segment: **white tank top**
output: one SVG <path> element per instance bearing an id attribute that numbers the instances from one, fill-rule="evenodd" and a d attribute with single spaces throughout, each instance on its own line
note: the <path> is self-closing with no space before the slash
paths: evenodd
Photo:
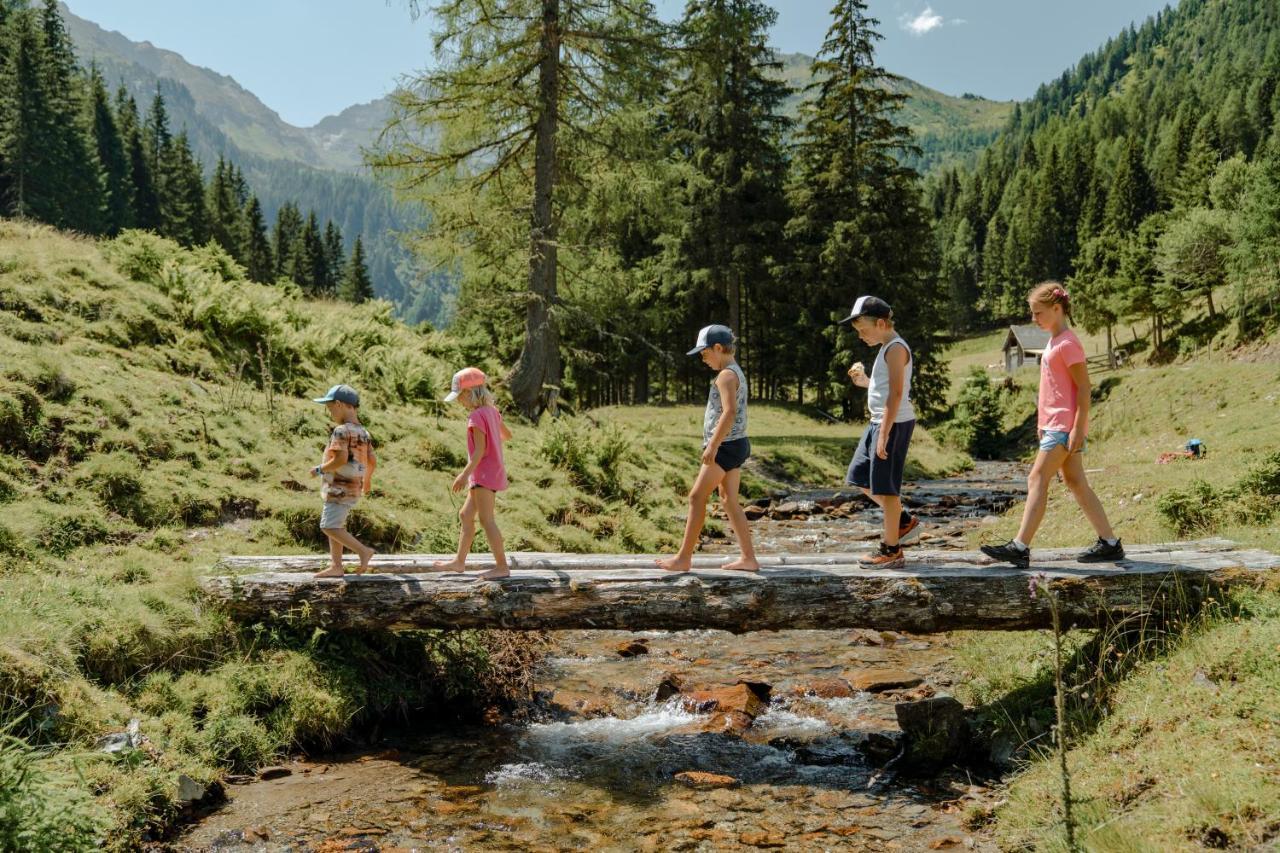
<path id="1" fill-rule="evenodd" d="M 910 396 L 914 360 L 909 346 L 901 336 L 896 335 L 880 347 L 870 374 L 870 384 L 868 390 L 868 407 L 871 412 L 871 423 L 880 423 L 884 420 L 886 407 L 890 391 L 889 369 L 885 360 L 885 354 L 892 347 L 899 344 L 907 349 L 908 359 L 905 368 L 903 394 L 896 414 L 893 418 L 893 423 L 902 423 L 915 420 L 916 416 Z"/>

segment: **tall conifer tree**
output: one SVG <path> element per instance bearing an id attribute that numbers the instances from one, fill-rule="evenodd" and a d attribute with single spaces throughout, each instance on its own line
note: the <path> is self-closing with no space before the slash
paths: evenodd
<path id="1" fill-rule="evenodd" d="M 899 163 L 898 153 L 914 149 L 910 132 L 895 116 L 905 97 L 890 87 L 898 79 L 876 64 L 873 45 L 881 38 L 863 0 L 839 0 L 832 9 L 832 24 L 814 63 L 813 99 L 799 136 L 791 201 L 795 214 L 787 229 L 796 244 L 796 280 L 807 283 L 805 302 L 811 310 L 801 323 L 831 330 L 828 335 L 808 337 L 805 359 L 825 369 L 819 386 L 824 399 L 836 395 L 852 415 L 852 391 L 845 372 L 855 357 L 868 354 L 849 328 L 834 329 L 829 325 L 843 305 L 859 293 L 877 294 L 896 306 L 898 327 L 913 346 L 918 397 L 925 405 L 939 406 L 940 375 L 932 343 L 933 334 L 942 326 L 942 306 L 931 281 L 930 238 L 916 173 Z"/>
<path id="2" fill-rule="evenodd" d="M 338 294 L 345 300 L 354 303 L 359 304 L 374 298 L 374 291 L 366 263 L 362 238 L 357 235 L 350 258 L 347 263 Z"/>
<path id="3" fill-rule="evenodd" d="M 93 234 L 102 233 L 106 222 L 106 183 L 93 141 L 88 112 L 85 108 L 85 80 L 76 63 L 72 46 L 56 0 L 44 0 L 40 13 L 43 47 L 41 64 L 47 103 L 45 107 L 52 123 L 48 149 L 45 153 L 50 169 L 47 177 L 51 208 L 41 218 L 54 224 Z"/>
<path id="4" fill-rule="evenodd" d="M 132 181 L 130 159 L 101 73 L 95 65 L 90 72 L 90 89 L 93 133 L 99 161 L 102 167 L 106 183 L 106 217 L 105 232 L 113 236 L 123 229 L 133 227 L 134 187 Z"/>
<path id="5" fill-rule="evenodd" d="M 272 244 L 276 267 L 275 278 L 293 278 L 295 273 L 296 259 L 301 250 L 301 239 L 304 222 L 296 204 L 292 202 L 285 202 L 278 210 L 275 224 L 273 230 Z M 295 279 L 295 283 L 302 284 Z"/>
<path id="6" fill-rule="evenodd" d="M 132 195 L 131 220 L 134 227 L 159 232 L 161 225 L 158 197 L 153 174 L 136 101 L 122 85 L 117 91 L 115 112 L 129 164 L 129 172 Z"/>
<path id="7" fill-rule="evenodd" d="M 345 252 L 341 230 L 333 221 L 329 220 L 326 225 L 323 238 L 325 265 L 325 278 L 321 289 L 327 292 L 334 292 L 344 279 L 346 264 Z"/>
<path id="8" fill-rule="evenodd" d="M 56 147 L 54 120 L 50 110 L 52 98 L 47 89 L 48 79 L 42 68 L 43 46 L 41 34 L 31 10 L 20 9 L 12 12 L 5 23 L 5 61 L 0 73 L 0 150 L 6 171 L 5 212 L 20 217 L 30 216 L 55 222 L 57 198 L 52 192 L 56 162 L 49 156 Z"/>
<path id="9" fill-rule="evenodd" d="M 242 229 L 246 238 L 244 263 L 250 279 L 260 283 L 274 283 L 277 273 L 271 244 L 268 238 L 264 216 L 261 205 L 257 197 L 251 195 L 244 208 Z"/>

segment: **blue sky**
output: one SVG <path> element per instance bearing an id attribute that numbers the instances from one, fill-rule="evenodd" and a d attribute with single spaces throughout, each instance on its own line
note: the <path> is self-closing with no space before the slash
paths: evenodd
<path id="1" fill-rule="evenodd" d="M 307 126 L 350 105 L 378 97 L 391 89 L 397 76 L 430 64 L 430 20 L 412 21 L 405 0 L 145 0 L 67 0 L 73 12 L 104 27 L 182 54 L 189 61 L 232 76 L 290 123 Z M 1162 0 L 870 0 L 870 12 L 881 20 L 879 58 L 883 67 L 950 94 L 974 93 L 996 99 L 1027 98 L 1040 83 L 1055 77 L 1132 21 L 1141 21 L 1165 5 Z M 779 16 L 772 43 L 785 52 L 815 52 L 828 27 L 829 0 L 774 0 Z M 655 0 L 660 16 L 678 17 L 685 0 Z"/>

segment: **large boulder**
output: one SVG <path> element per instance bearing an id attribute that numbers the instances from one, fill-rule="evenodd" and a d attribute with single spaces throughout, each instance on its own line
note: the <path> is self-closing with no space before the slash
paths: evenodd
<path id="1" fill-rule="evenodd" d="M 694 723 L 671 730 L 671 734 L 717 733 L 722 734 L 742 735 L 750 728 L 756 718 L 768 709 L 772 686 L 761 682 L 739 682 L 729 686 L 710 687 L 681 693 L 682 704 L 688 712 L 711 715 Z"/>
<path id="2" fill-rule="evenodd" d="M 761 682 L 749 682 L 741 681 L 733 685 L 701 689 L 684 693 L 684 704 L 689 711 L 697 713 L 716 712 L 734 712 L 741 713 L 753 719 L 766 711 L 770 700 L 771 686 Z"/>

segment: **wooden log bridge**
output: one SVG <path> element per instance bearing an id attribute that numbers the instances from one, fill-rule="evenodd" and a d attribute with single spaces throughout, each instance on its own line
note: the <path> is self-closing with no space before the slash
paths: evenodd
<path id="1" fill-rule="evenodd" d="M 1028 594 L 1030 576 L 1045 573 L 1058 597 L 1064 624 L 1089 627 L 1198 600 L 1210 591 L 1235 583 L 1257 583 L 1280 567 L 1280 557 L 1264 551 L 1239 549 L 1220 539 L 1133 547 L 1119 564 L 1082 564 L 1071 559 L 1078 550 L 1037 550 L 1029 571 L 993 563 L 978 552 L 910 550 L 904 570 L 870 570 L 857 565 L 858 553 L 762 556 L 759 575 L 718 569 L 725 556 L 698 556 L 691 573 L 671 574 L 654 567 L 653 557 L 583 554 L 515 554 L 511 577 L 490 582 L 459 574 L 424 573 L 421 569 L 449 555 L 376 556 L 370 574 L 318 580 L 310 575 L 326 565 L 327 557 L 232 557 L 219 564 L 224 574 L 203 579 L 203 592 L 237 619 L 250 622 L 294 616 L 334 629 L 384 629 L 494 628 L 524 630 L 605 629 L 648 630 L 719 629 L 730 631 L 869 628 L 923 633 L 956 630 L 1011 630 L 1049 627 L 1051 619 L 1046 599 Z M 476 555 L 473 570 L 493 565 L 488 555 Z"/>

